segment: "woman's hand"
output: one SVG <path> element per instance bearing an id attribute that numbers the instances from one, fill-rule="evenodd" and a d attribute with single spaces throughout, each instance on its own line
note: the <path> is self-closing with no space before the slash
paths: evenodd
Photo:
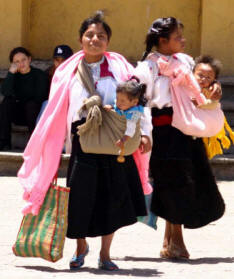
<path id="1" fill-rule="evenodd" d="M 18 71 L 18 67 L 15 63 L 11 63 L 9 70 L 9 73 L 10 71 L 13 75 L 14 74 Z"/>
<path id="2" fill-rule="evenodd" d="M 121 141 L 121 139 L 116 142 L 116 146 L 120 148 L 121 150 L 124 146 L 124 143 L 125 142 Z"/>
<path id="3" fill-rule="evenodd" d="M 141 141 L 139 146 L 141 153 L 145 153 L 149 152 L 152 148 L 152 146 L 151 141 L 149 137 L 145 135 L 141 136 Z"/>
<path id="4" fill-rule="evenodd" d="M 112 108 L 112 106 L 110 105 L 104 105 L 103 107 L 106 111 L 110 111 Z"/>
<path id="5" fill-rule="evenodd" d="M 213 83 L 209 88 L 210 94 L 210 99 L 215 101 L 219 101 L 221 99 L 222 95 L 221 84 L 218 82 Z"/>
<path id="6" fill-rule="evenodd" d="M 122 149 L 123 147 L 124 149 L 124 145 L 126 141 L 129 141 L 127 140 L 131 137 L 130 136 L 124 135 L 123 137 L 116 142 L 116 146 L 117 146 Z"/>

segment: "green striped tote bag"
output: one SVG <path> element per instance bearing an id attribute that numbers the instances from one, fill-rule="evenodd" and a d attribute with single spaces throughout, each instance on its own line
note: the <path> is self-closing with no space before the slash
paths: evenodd
<path id="1" fill-rule="evenodd" d="M 56 185 L 51 185 L 46 195 L 45 199 L 37 216 L 30 214 L 24 216 L 18 233 L 16 241 L 12 248 L 15 255 L 23 257 L 39 257 L 52 262 L 55 262 L 62 258 L 65 239 L 67 228 L 67 215 L 69 192 L 69 188 L 65 187 L 57 186 L 57 182 Z"/>

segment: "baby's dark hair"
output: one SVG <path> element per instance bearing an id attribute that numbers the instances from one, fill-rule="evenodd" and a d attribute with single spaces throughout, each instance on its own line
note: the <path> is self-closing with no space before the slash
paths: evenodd
<path id="1" fill-rule="evenodd" d="M 196 69 L 197 65 L 202 64 L 206 64 L 210 65 L 213 70 L 215 74 L 215 79 L 217 79 L 219 75 L 222 68 L 222 63 L 217 59 L 209 55 L 202 55 L 200 56 L 195 58 L 195 64 L 193 72 Z"/>
<path id="2" fill-rule="evenodd" d="M 124 92 L 127 96 L 129 100 L 138 99 L 138 105 L 146 106 L 147 101 L 145 97 L 146 88 L 146 84 L 140 83 L 136 80 L 138 79 L 133 78 L 133 79 L 127 81 L 119 84 L 117 87 L 116 91 L 117 93 Z"/>
<path id="3" fill-rule="evenodd" d="M 91 24 L 96 24 L 101 23 L 107 35 L 108 39 L 109 40 L 110 40 L 112 33 L 112 31 L 110 27 L 104 20 L 104 12 L 99 10 L 100 11 L 96 11 L 94 15 L 88 18 L 83 21 L 79 30 L 80 38 L 81 39 L 83 35 Z"/>
<path id="4" fill-rule="evenodd" d="M 171 34 L 179 27 L 182 28 L 184 27 L 182 23 L 180 21 L 173 17 L 169 17 L 165 18 L 159 18 L 153 22 L 148 32 L 145 40 L 146 48 L 142 58 L 142 61 L 146 58 L 151 51 L 154 46 L 156 47 L 159 46 L 159 40 L 161 37 L 164 38 L 169 39 Z"/>
<path id="5" fill-rule="evenodd" d="M 19 53 L 23 53 L 24 54 L 28 57 L 31 57 L 31 54 L 26 48 L 22 47 L 17 47 L 13 49 L 12 49 L 9 55 L 9 60 L 12 64 L 14 56 Z"/>

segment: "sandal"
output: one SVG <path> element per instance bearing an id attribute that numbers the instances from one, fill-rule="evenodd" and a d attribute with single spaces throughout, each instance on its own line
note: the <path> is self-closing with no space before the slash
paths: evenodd
<path id="1" fill-rule="evenodd" d="M 70 268 L 70 270 L 76 270 L 80 269 L 80 267 L 84 265 L 84 259 L 87 254 L 88 254 L 89 250 L 89 245 L 87 244 L 86 250 L 84 254 L 80 254 L 79 256 L 73 255 L 72 259 L 71 259 L 69 264 Z"/>
<path id="2" fill-rule="evenodd" d="M 170 243 L 169 246 L 168 251 L 170 258 L 183 259 L 189 259 L 190 256 L 187 250 L 182 248 L 177 245 L 173 243 Z"/>
<path id="3" fill-rule="evenodd" d="M 101 261 L 101 260 L 99 257 L 98 263 L 98 267 L 101 269 L 109 271 L 114 271 L 119 270 L 119 268 L 114 262 L 110 261 L 106 260 L 108 261 Z"/>
<path id="4" fill-rule="evenodd" d="M 164 259 L 169 259 L 170 257 L 170 256 L 169 252 L 167 248 L 163 248 L 160 252 L 160 257 Z"/>

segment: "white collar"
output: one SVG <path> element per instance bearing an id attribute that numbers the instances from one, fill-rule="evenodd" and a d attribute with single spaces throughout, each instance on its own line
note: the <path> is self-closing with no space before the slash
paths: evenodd
<path id="1" fill-rule="evenodd" d="M 85 60 L 85 62 L 90 68 L 94 68 L 98 66 L 100 66 L 100 63 L 101 65 L 104 61 L 104 57 L 105 59 L 104 55 L 101 59 L 101 60 L 98 61 L 93 63 L 87 63 Z"/>

